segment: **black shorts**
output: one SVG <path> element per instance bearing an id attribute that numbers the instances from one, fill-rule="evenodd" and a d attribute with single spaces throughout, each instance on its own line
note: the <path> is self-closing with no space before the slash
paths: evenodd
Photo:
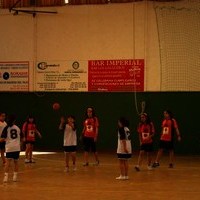
<path id="1" fill-rule="evenodd" d="M 87 137 L 83 137 L 83 139 L 84 151 L 89 152 L 89 151 L 96 152 L 97 151 L 96 148 L 96 141 L 95 143 L 94 138 Z"/>
<path id="2" fill-rule="evenodd" d="M 75 146 L 66 146 L 62 147 L 64 148 L 64 152 L 76 152 L 77 150 L 77 146 L 73 145 Z"/>
<path id="3" fill-rule="evenodd" d="M 153 143 L 148 143 L 146 144 L 142 144 L 140 147 L 141 152 L 142 151 L 149 152 L 153 152 Z"/>
<path id="4" fill-rule="evenodd" d="M 0 150 L 5 150 L 5 142 L 0 142 Z"/>
<path id="5" fill-rule="evenodd" d="M 29 144 L 34 145 L 35 143 L 35 141 L 25 141 L 25 144 Z"/>
<path id="6" fill-rule="evenodd" d="M 19 159 L 20 151 L 15 151 L 17 152 L 8 152 L 6 153 L 6 157 L 7 159 L 11 159 L 18 160 Z"/>
<path id="7" fill-rule="evenodd" d="M 162 149 L 169 150 L 173 150 L 174 149 L 174 145 L 173 141 L 166 141 L 160 140 L 159 148 Z"/>
<path id="8" fill-rule="evenodd" d="M 118 159 L 123 160 L 127 160 L 131 158 L 132 154 L 124 154 L 118 153 L 117 155 Z"/>

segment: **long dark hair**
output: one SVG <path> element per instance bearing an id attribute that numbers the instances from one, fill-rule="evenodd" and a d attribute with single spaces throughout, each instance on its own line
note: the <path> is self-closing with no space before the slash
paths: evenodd
<path id="1" fill-rule="evenodd" d="M 172 119 L 174 117 L 173 113 L 169 110 L 165 110 L 164 112 L 168 113 L 170 119 Z"/>
<path id="2" fill-rule="evenodd" d="M 16 116 L 14 115 L 9 115 L 7 121 L 7 125 L 8 127 L 12 127 L 16 120 Z"/>
<path id="3" fill-rule="evenodd" d="M 121 117 L 121 119 L 120 117 L 118 121 L 122 124 L 123 127 L 129 127 L 130 123 L 129 122 L 125 117 Z"/>
<path id="4" fill-rule="evenodd" d="M 28 115 L 28 117 L 26 119 L 27 124 L 31 123 L 29 121 L 29 119 L 33 119 L 33 124 L 36 124 L 35 117 L 34 119 L 33 115 Z"/>
<path id="5" fill-rule="evenodd" d="M 85 119 L 89 118 L 88 117 L 87 111 L 88 109 L 92 109 L 92 118 L 95 118 L 96 116 L 95 111 L 93 107 L 87 107 L 85 114 Z"/>
<path id="6" fill-rule="evenodd" d="M 0 115 L 1 117 L 4 113 L 6 119 L 6 113 L 4 112 L 0 112 Z"/>
<path id="7" fill-rule="evenodd" d="M 6 116 L 6 112 L 4 112 L 0 111 L 0 115 L 5 114 Z"/>
<path id="8" fill-rule="evenodd" d="M 141 115 L 140 113 L 140 118 L 143 114 L 146 118 L 146 122 L 145 120 L 146 124 L 151 124 L 151 120 L 150 116 L 146 113 L 142 113 Z M 140 123 L 142 123 L 141 121 Z"/>

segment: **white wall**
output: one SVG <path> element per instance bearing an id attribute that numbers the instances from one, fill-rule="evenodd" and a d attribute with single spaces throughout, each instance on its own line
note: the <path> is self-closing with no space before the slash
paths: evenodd
<path id="1" fill-rule="evenodd" d="M 160 60 L 156 21 L 155 13 L 152 2 L 136 2 L 136 3 L 96 5 L 69 6 L 53 8 L 42 8 L 46 10 L 57 10 L 58 14 L 54 15 L 46 14 L 39 14 L 34 18 L 30 15 L 21 13 L 15 17 L 6 10 L 0 10 L 0 25 L 1 29 L 0 46 L 0 61 L 27 61 L 34 62 L 47 60 L 49 61 L 58 60 L 75 60 L 86 61 L 92 59 L 133 59 L 131 58 L 145 59 L 146 64 L 145 69 L 145 90 L 150 91 L 160 91 Z"/>

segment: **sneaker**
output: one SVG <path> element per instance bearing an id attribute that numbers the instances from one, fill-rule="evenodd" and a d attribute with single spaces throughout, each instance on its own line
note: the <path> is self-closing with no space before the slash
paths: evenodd
<path id="1" fill-rule="evenodd" d="M 174 168 L 174 166 L 171 162 L 169 165 L 169 168 Z"/>
<path id="2" fill-rule="evenodd" d="M 159 167 L 161 165 L 157 162 L 154 162 L 152 166 L 154 168 Z"/>
<path id="3" fill-rule="evenodd" d="M 125 180 L 125 177 L 121 175 L 118 177 L 116 177 L 116 180 Z"/>
<path id="4" fill-rule="evenodd" d="M 17 174 L 18 173 L 14 172 L 13 179 L 14 182 L 17 182 Z"/>
<path id="5" fill-rule="evenodd" d="M 34 159 L 32 159 L 31 161 L 30 159 L 30 163 L 36 163 Z"/>
<path id="6" fill-rule="evenodd" d="M 149 171 L 153 170 L 153 169 L 151 165 L 148 165 L 147 168 Z"/>
<path id="7" fill-rule="evenodd" d="M 135 166 L 135 169 L 138 173 L 140 170 L 139 166 Z"/>
<path id="8" fill-rule="evenodd" d="M 9 182 L 8 181 L 8 173 L 5 173 L 3 181 L 5 183 Z"/>
<path id="9" fill-rule="evenodd" d="M 129 176 L 124 176 L 124 180 L 129 180 Z"/>
<path id="10" fill-rule="evenodd" d="M 66 167 L 64 171 L 64 172 L 68 173 L 69 171 L 69 167 Z"/>
<path id="11" fill-rule="evenodd" d="M 24 163 L 25 162 L 26 163 L 30 163 L 30 160 L 29 159 L 25 159 Z"/>
<path id="12" fill-rule="evenodd" d="M 82 166 L 89 166 L 89 163 L 87 162 L 82 164 L 84 165 Z"/>
<path id="13" fill-rule="evenodd" d="M 73 171 L 77 171 L 77 170 L 76 166 L 73 166 Z"/>
<path id="14" fill-rule="evenodd" d="M 99 160 L 97 161 L 92 165 L 94 166 L 98 166 L 100 164 Z"/>

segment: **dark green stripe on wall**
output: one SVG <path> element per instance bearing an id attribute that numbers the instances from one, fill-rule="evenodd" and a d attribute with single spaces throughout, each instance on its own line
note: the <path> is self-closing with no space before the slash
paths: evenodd
<path id="1" fill-rule="evenodd" d="M 62 150 L 62 133 L 58 132 L 59 119 L 61 115 L 67 115 L 71 114 L 75 116 L 78 124 L 78 136 L 81 132 L 85 113 L 86 106 L 93 106 L 95 109 L 100 122 L 100 129 L 98 146 L 100 150 L 107 150 L 115 151 L 117 140 L 117 119 L 122 116 L 127 117 L 130 121 L 131 126 L 130 127 L 132 133 L 133 149 L 138 151 L 139 145 L 138 136 L 136 130 L 137 124 L 139 119 L 136 111 L 134 93 L 0 93 L 0 111 L 5 111 L 9 114 L 16 114 L 18 119 L 17 124 L 21 127 L 28 114 L 31 113 L 36 117 L 37 125 L 43 136 L 42 140 L 38 139 L 36 145 L 36 149 L 45 150 Z M 176 152 L 182 154 L 200 154 L 200 137 L 199 118 L 200 108 L 199 104 L 200 100 L 200 92 L 146 92 L 144 93 L 137 93 L 137 98 L 139 111 L 141 111 L 140 101 L 146 101 L 146 110 L 150 115 L 155 125 L 157 135 L 155 138 L 155 149 L 157 149 L 159 138 L 159 134 L 161 130 L 161 123 L 163 110 L 170 109 L 174 114 L 178 122 L 182 136 L 182 143 L 176 143 Z M 62 108 L 58 111 L 54 111 L 51 105 L 55 102 L 59 102 Z"/>

